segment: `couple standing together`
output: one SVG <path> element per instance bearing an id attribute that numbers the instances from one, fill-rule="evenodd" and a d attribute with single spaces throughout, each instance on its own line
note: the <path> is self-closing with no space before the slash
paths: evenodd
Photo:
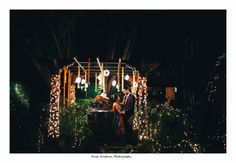
<path id="1" fill-rule="evenodd" d="M 113 113 L 114 111 L 114 117 L 113 124 L 114 130 L 117 135 L 125 134 L 126 140 L 127 143 L 131 143 L 132 139 L 132 122 L 129 122 L 130 116 L 131 118 L 134 113 L 135 98 L 133 94 L 132 96 L 131 90 L 132 89 L 128 88 L 121 91 L 125 94 L 124 95 L 122 102 L 121 101 L 119 96 L 118 95 L 114 95 L 114 102 L 112 108 Z"/>

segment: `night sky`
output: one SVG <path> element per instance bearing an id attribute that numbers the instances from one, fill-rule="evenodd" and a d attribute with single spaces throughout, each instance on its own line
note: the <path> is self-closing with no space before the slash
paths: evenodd
<path id="1" fill-rule="evenodd" d="M 24 43 L 27 38 L 31 36 L 33 32 L 37 33 L 40 41 L 46 41 L 50 42 L 52 35 L 46 21 L 47 18 L 51 22 L 55 29 L 62 24 L 67 28 L 73 28 L 73 33 L 71 43 L 71 54 L 83 58 L 98 56 L 102 59 L 109 59 L 113 43 L 115 42 L 116 46 L 114 59 L 122 56 L 129 37 L 129 36 L 133 34 L 136 40 L 132 49 L 131 58 L 130 60 L 135 60 L 136 57 L 138 61 L 143 59 L 150 61 L 161 61 L 170 60 L 170 57 L 177 62 L 183 61 L 184 45 L 187 39 L 194 39 L 199 42 L 200 45 L 205 52 L 198 53 L 204 56 L 209 53 L 209 59 L 212 52 L 225 52 L 225 11 L 170 11 L 166 10 L 148 11 L 111 11 L 106 11 L 11 11 L 11 40 L 18 45 Z M 50 54 L 43 53 L 45 58 L 50 57 Z M 11 49 L 16 49 L 12 47 Z"/>

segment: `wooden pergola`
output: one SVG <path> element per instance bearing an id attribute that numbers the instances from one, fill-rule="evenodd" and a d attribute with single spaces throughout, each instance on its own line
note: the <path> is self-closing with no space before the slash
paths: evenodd
<path id="1" fill-rule="evenodd" d="M 118 92 L 119 92 L 124 89 L 124 84 L 125 76 L 128 76 L 129 78 L 130 83 L 133 85 L 138 78 L 139 77 L 139 73 L 135 68 L 131 66 L 126 63 L 123 63 L 120 58 L 117 62 L 101 62 L 97 57 L 95 61 L 93 61 L 89 58 L 87 62 L 81 62 L 75 58 L 74 57 L 74 62 L 72 64 L 65 66 L 61 69 L 59 71 L 60 76 L 63 76 L 62 88 L 63 92 L 62 96 L 63 98 L 63 105 L 65 108 L 66 104 L 66 98 L 68 102 L 68 106 L 69 105 L 71 101 L 71 93 L 73 97 L 72 91 L 73 92 L 75 92 L 75 86 L 77 83 L 77 88 L 79 88 L 83 89 L 86 93 L 86 98 L 87 96 L 87 89 L 89 86 L 94 84 L 94 91 L 98 93 L 98 90 L 103 90 L 106 94 L 112 84 L 116 87 Z"/>
<path id="2" fill-rule="evenodd" d="M 124 84 L 125 76 L 128 76 L 128 80 L 132 87 L 133 92 L 137 93 L 137 106 L 142 106 L 146 107 L 147 103 L 147 91 L 146 78 L 140 76 L 139 72 L 133 67 L 125 63 L 121 63 L 121 59 L 117 62 L 101 62 L 97 57 L 95 61 L 91 62 L 90 58 L 87 62 L 80 62 L 74 57 L 74 62 L 61 68 L 58 73 L 51 78 L 51 86 L 49 110 L 50 114 L 48 129 L 49 136 L 55 137 L 59 137 L 60 134 L 59 129 L 59 124 L 60 108 L 68 108 L 75 103 L 75 95 L 76 87 L 87 93 L 87 88 L 94 83 L 94 91 L 97 92 L 100 88 L 105 92 L 107 91 L 106 86 L 116 87 L 117 91 L 120 92 L 124 88 Z M 113 81 L 116 80 L 116 82 Z"/>

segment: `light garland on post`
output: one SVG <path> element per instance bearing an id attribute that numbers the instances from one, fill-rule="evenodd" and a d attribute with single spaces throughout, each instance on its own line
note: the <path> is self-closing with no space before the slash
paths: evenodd
<path id="1" fill-rule="evenodd" d="M 119 59 L 118 67 L 117 74 L 117 82 L 118 84 L 117 83 L 118 87 L 118 93 L 120 90 L 120 71 L 121 59 Z"/>
<path id="2" fill-rule="evenodd" d="M 60 103 L 60 75 L 56 75 L 51 78 L 51 87 L 50 98 L 49 111 L 49 115 L 48 132 L 48 136 L 55 138 L 59 137 L 60 133 L 59 132 L 59 115 L 60 109 L 59 111 Z"/>
<path id="3" fill-rule="evenodd" d="M 106 92 L 105 87 L 105 80 L 104 69 L 104 65 L 102 62 L 101 67 L 101 75 L 102 87 L 104 94 Z"/>
<path id="4" fill-rule="evenodd" d="M 88 60 L 88 67 L 87 74 L 88 76 L 87 83 L 91 82 L 90 81 L 90 65 L 91 67 L 90 57 Z"/>
<path id="5" fill-rule="evenodd" d="M 133 85 L 135 82 L 135 71 L 133 71 Z"/>
<path id="6" fill-rule="evenodd" d="M 137 90 L 138 88 L 137 95 L 137 100 L 135 117 L 133 122 L 133 126 L 134 130 L 137 130 L 138 134 L 138 138 L 140 141 L 145 140 L 149 138 L 148 134 L 148 115 L 146 110 L 147 108 L 147 91 L 146 78 L 144 78 L 141 80 L 140 81 L 138 77 Z M 133 72 L 133 76 L 134 78 L 134 74 Z"/>
<path id="7" fill-rule="evenodd" d="M 67 68 L 65 67 L 62 69 L 64 70 L 64 74 L 63 87 L 63 108 L 65 108 L 66 104 L 66 87 L 67 73 Z"/>
<path id="8" fill-rule="evenodd" d="M 95 73 L 95 92 L 97 92 L 97 79 L 98 81 L 97 77 L 97 73 Z"/>
<path id="9" fill-rule="evenodd" d="M 76 103 L 75 102 L 76 99 L 75 94 L 75 85 L 72 84 L 70 90 L 70 104 Z"/>
<path id="10" fill-rule="evenodd" d="M 78 77 L 77 75 L 78 80 L 80 79 L 81 81 L 80 72 L 80 65 L 78 63 Z M 77 84 L 77 88 L 80 88 L 80 82 L 79 80 Z"/>
<path id="11" fill-rule="evenodd" d="M 135 77 L 135 71 L 133 71 L 133 75 L 132 88 L 132 93 L 135 93 L 136 92 L 137 84 L 135 81 L 136 80 Z"/>
<path id="12" fill-rule="evenodd" d="M 142 83 L 144 94 L 144 101 L 143 101 L 145 109 L 147 106 L 147 95 L 148 97 L 147 90 L 147 80 L 144 76 L 143 78 L 143 85 Z"/>
<path id="13" fill-rule="evenodd" d="M 84 84 L 87 82 L 87 70 L 85 70 L 85 80 L 84 78 L 85 82 Z M 84 86 L 84 91 L 87 91 L 87 88 Z"/>
<path id="14" fill-rule="evenodd" d="M 68 97 L 67 104 L 68 109 L 70 105 L 70 97 L 71 89 L 70 91 L 71 87 L 71 73 L 69 69 L 68 72 L 68 88 L 67 86 L 68 90 L 67 94 L 68 92 L 67 99 Z"/>
<path id="15" fill-rule="evenodd" d="M 122 67 L 122 75 L 121 79 L 122 83 L 121 86 L 121 90 L 125 89 L 124 88 L 124 67 Z"/>

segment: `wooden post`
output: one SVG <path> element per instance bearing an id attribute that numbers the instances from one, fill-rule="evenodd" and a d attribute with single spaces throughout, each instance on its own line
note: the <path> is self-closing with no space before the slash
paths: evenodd
<path id="1" fill-rule="evenodd" d="M 65 67 L 63 68 L 64 72 L 64 76 L 63 74 L 64 78 L 63 83 L 63 107 L 65 110 L 66 100 L 66 83 L 67 77 L 66 79 L 67 73 L 67 68 Z"/>
<path id="2" fill-rule="evenodd" d="M 124 88 L 124 67 L 122 67 L 122 78 L 121 76 L 122 85 L 121 90 L 125 89 Z"/>
<path id="3" fill-rule="evenodd" d="M 121 59 L 119 59 L 118 67 L 117 76 L 118 90 L 119 92 L 120 90 L 120 71 Z"/>
<path id="4" fill-rule="evenodd" d="M 68 97 L 67 104 L 68 109 L 70 105 L 70 94 L 71 90 L 70 92 L 71 88 L 71 73 L 69 69 L 68 72 L 68 93 L 67 91 L 68 95 L 67 99 Z"/>
<path id="5" fill-rule="evenodd" d="M 135 92 L 135 85 L 134 87 L 135 80 L 135 71 L 133 71 L 133 81 L 132 88 L 132 92 Z"/>
<path id="6" fill-rule="evenodd" d="M 95 73 L 95 92 L 97 92 L 97 73 Z"/>
<path id="7" fill-rule="evenodd" d="M 80 65 L 78 63 L 78 76 L 76 77 L 80 78 Z M 77 88 L 80 88 L 80 83 L 77 83 Z"/>
<path id="8" fill-rule="evenodd" d="M 87 70 L 85 70 L 85 86 L 87 82 Z M 87 91 L 87 88 L 85 87 L 84 91 Z"/>
<path id="9" fill-rule="evenodd" d="M 88 84 L 90 81 L 90 64 L 91 66 L 90 57 L 88 60 Z"/>
<path id="10" fill-rule="evenodd" d="M 135 71 L 133 71 L 133 86 L 135 82 Z"/>
<path id="11" fill-rule="evenodd" d="M 104 69 L 104 65 L 102 62 L 101 67 L 101 71 L 102 69 L 101 74 L 102 87 L 104 94 L 106 92 L 105 87 L 105 82 Z"/>

